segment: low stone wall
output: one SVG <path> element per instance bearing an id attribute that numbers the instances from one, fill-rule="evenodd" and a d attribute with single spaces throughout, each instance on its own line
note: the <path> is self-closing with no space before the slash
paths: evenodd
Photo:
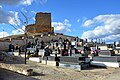
<path id="1" fill-rule="evenodd" d="M 29 76 L 33 75 L 33 69 L 28 66 L 29 65 L 21 64 L 10 64 L 0 63 L 0 67 L 5 69 L 19 73 L 24 75 Z"/>

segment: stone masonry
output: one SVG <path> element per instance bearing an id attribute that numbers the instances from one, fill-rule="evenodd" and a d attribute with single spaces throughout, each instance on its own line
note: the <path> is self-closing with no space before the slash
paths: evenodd
<path id="1" fill-rule="evenodd" d="M 37 12 L 35 19 L 36 19 L 35 24 L 31 24 L 26 26 L 26 29 L 28 33 L 35 33 L 33 34 L 37 33 L 40 33 L 51 32 L 49 33 L 54 32 L 54 28 L 52 27 L 51 26 L 51 13 L 47 13 L 39 12 L 38 14 Z"/>

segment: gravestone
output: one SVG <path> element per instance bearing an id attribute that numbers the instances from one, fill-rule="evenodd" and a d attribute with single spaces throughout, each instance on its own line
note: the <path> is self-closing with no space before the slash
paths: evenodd
<path id="1" fill-rule="evenodd" d="M 30 57 L 29 60 L 37 62 L 41 62 L 42 61 L 42 57 Z"/>
<path id="2" fill-rule="evenodd" d="M 65 63 L 78 63 L 79 62 L 79 58 L 77 57 L 64 56 L 61 56 L 60 58 L 60 62 Z"/>
<path id="3" fill-rule="evenodd" d="M 116 53 L 112 50 L 100 50 L 98 53 L 99 56 L 114 56 L 115 54 Z"/>
<path id="4" fill-rule="evenodd" d="M 44 56 L 45 50 L 44 49 L 40 49 L 38 53 L 38 55 Z"/>
<path id="5" fill-rule="evenodd" d="M 85 63 L 78 65 L 80 64 L 71 64 L 59 63 L 59 67 L 67 68 L 77 70 L 78 71 L 83 70 L 89 68 L 89 64 L 88 63 L 84 64 Z"/>
<path id="6" fill-rule="evenodd" d="M 108 57 L 104 56 L 106 57 L 98 56 L 97 57 L 93 57 L 93 61 L 108 62 L 120 62 L 120 56 L 110 56 Z"/>
<path id="7" fill-rule="evenodd" d="M 59 57 L 55 56 L 43 56 L 43 58 L 42 63 L 47 65 L 54 66 L 59 66 L 59 62 L 58 64 L 59 60 Z"/>
<path id="8" fill-rule="evenodd" d="M 89 64 L 87 60 L 86 62 L 86 57 L 77 57 L 65 56 L 61 56 L 60 58 L 59 67 L 69 68 L 72 69 L 77 70 L 81 70 L 85 69 L 89 67 Z"/>
<path id="9" fill-rule="evenodd" d="M 115 54 L 113 50 L 100 50 L 98 53 L 99 56 L 93 57 L 93 61 L 90 62 L 91 65 L 102 67 L 119 67 L 120 65 L 119 61 L 120 63 L 120 56 L 115 56 Z"/>

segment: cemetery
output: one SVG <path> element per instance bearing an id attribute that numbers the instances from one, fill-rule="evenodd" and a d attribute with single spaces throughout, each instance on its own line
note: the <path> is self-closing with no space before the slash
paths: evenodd
<path id="1" fill-rule="evenodd" d="M 120 68 L 120 41 L 118 42 L 120 36 L 119 29 L 119 19 L 120 15 L 115 8 L 114 13 L 109 12 L 109 6 L 104 3 L 102 7 L 90 4 L 93 2 L 87 2 L 87 6 L 81 5 L 80 7 L 78 6 L 81 4 L 76 4 L 76 2 L 79 3 L 79 1 L 67 2 L 72 4 L 70 6 L 62 3 L 61 0 L 58 1 L 58 4 L 52 3 L 47 0 L 9 0 L 0 0 L 0 12 L 1 10 L 0 17 L 1 18 L 0 25 L 1 23 L 0 54 L 0 80 L 6 80 L 6 79 L 1 78 L 1 76 L 6 76 L 11 77 L 9 74 L 7 75 L 4 74 L 4 70 L 10 72 L 18 73 L 20 75 L 31 78 L 30 80 L 68 80 L 119 80 Z M 52 19 L 50 12 L 36 12 L 39 10 L 37 9 L 45 11 L 48 9 L 55 15 Z M 102 11 L 103 7 L 107 8 Z M 76 8 L 74 7 L 79 7 L 79 8 L 79 10 Z M 18 79 L 20 80 L 27 80 L 25 79 Z M 80 2 L 84 4 L 84 1 Z M 90 7 L 93 10 L 89 10 Z M 84 11 L 80 10 L 83 8 Z M 97 14 L 95 13 L 98 9 Z M 58 14 L 60 16 L 55 16 Z M 7 80 L 12 80 L 11 78 Z M 61 2 L 62 6 L 60 7 Z M 14 78 L 14 75 L 11 76 Z M 102 2 L 98 2 L 99 4 Z M 89 13 L 88 15 L 87 10 Z M 80 27 L 79 29 L 78 24 Z M 44 6 L 49 6 L 47 7 Z M 95 7 L 95 12 L 94 10 Z M 103 12 L 106 11 L 108 12 Z M 18 74 L 17 77 L 18 78 Z"/>
<path id="2" fill-rule="evenodd" d="M 69 76 L 71 76 L 70 79 L 76 78 L 77 75 L 78 80 L 85 77 L 85 79 L 87 74 L 88 75 L 87 78 L 88 80 L 92 77 L 89 76 L 91 76 L 95 79 L 94 80 L 100 76 L 103 78 L 103 76 L 110 75 L 111 72 L 112 74 L 112 70 L 115 69 L 116 72 L 119 68 L 120 66 L 120 58 L 119 53 L 116 54 L 114 50 L 118 50 L 118 48 L 110 50 L 106 47 L 108 46 L 100 46 L 96 47 L 96 44 L 82 40 L 76 37 L 71 37 L 73 38 L 67 37 L 62 37 L 62 35 L 56 34 L 58 35 L 51 34 L 52 37 L 46 38 L 48 40 L 44 40 L 44 38 L 40 38 L 37 36 L 32 39 L 28 40 L 27 44 L 23 44 L 24 45 L 7 43 L 6 45 L 8 45 L 8 48 L 4 48 L 7 50 L 0 50 L 7 56 L 5 57 L 4 55 L 0 56 L 0 60 L 3 61 L 0 65 L 0 68 L 6 69 L 23 75 L 38 78 L 43 80 L 47 78 L 52 79 L 55 77 L 55 80 L 58 80 L 64 77 L 64 79 L 62 80 L 66 79 L 65 77 L 66 75 L 68 79 Z M 22 42 L 21 40 L 21 44 L 23 43 Z M 95 77 L 92 76 L 93 74 Z M 57 37 L 57 38 L 54 37 L 58 36 Z M 49 36 L 44 36 L 47 37 Z"/>
<path id="3" fill-rule="evenodd" d="M 32 60 L 33 64 L 53 67 L 53 68 L 55 67 L 59 69 L 63 69 L 65 70 L 67 69 L 76 71 L 89 70 L 92 68 L 97 69 L 97 67 L 114 68 L 119 68 L 120 66 L 120 57 L 118 52 L 116 55 L 115 51 L 120 49 L 116 48 L 110 49 L 107 48 L 109 47 L 105 45 L 107 44 L 99 44 L 99 45 L 95 43 L 85 41 L 77 37 L 75 37 L 67 36 L 55 33 L 48 34 L 47 33 L 42 36 L 42 37 L 40 36 L 41 34 L 37 36 L 35 34 L 34 38 L 28 37 L 26 44 L 22 42 L 24 41 L 22 39 L 20 42 L 20 38 L 18 43 L 17 41 L 10 43 L 12 42 L 5 42 L 4 44 L 6 48 L 4 49 L 6 50 L 0 50 L 3 52 L 10 57 L 10 56 L 14 56 L 16 58 L 11 58 L 16 60 L 15 65 L 10 59 L 7 61 L 7 65 L 6 63 L 1 63 L 0 66 L 2 68 L 9 70 L 25 75 L 29 76 L 34 75 L 34 71 L 38 68 L 33 68 L 36 66 L 32 65 L 31 66 L 33 67 L 29 67 L 28 64 L 30 60 L 31 62 Z M 17 57 L 22 59 L 18 60 L 16 59 Z M 8 59 L 5 56 L 4 60 Z M 19 61 L 21 62 L 22 60 L 22 63 L 18 63 Z M 3 42 L 2 45 L 3 47 Z M 105 46 L 100 46 L 103 45 Z M 49 36 L 47 35 L 49 34 Z"/>
<path id="4" fill-rule="evenodd" d="M 40 52 L 43 58 L 41 59 L 41 63 L 43 62 L 45 64 L 49 65 L 54 64 L 51 66 L 57 66 L 67 68 L 78 70 L 81 70 L 89 68 L 89 66 L 94 65 L 94 66 L 105 67 L 119 67 L 120 56 L 117 56 L 114 51 L 115 50 L 106 50 L 106 48 L 102 48 L 102 46 L 98 47 L 102 49 L 103 50 L 99 50 L 98 48 L 98 52 L 96 49 L 92 49 L 92 48 L 96 48 L 92 46 L 90 51 L 90 48 L 86 46 L 86 45 L 85 43 L 85 47 L 81 41 L 82 44 L 80 45 L 76 44 L 81 42 L 78 41 L 80 40 L 77 40 L 69 42 L 69 40 L 66 40 L 66 42 L 52 42 L 50 46 L 49 45 L 49 49 L 52 49 L 52 53 L 51 51 L 48 55 L 48 53 L 44 51 L 42 52 Z M 59 48 L 58 49 L 58 50 L 55 49 Z M 64 44 L 61 44 L 62 43 Z"/>
<path id="5" fill-rule="evenodd" d="M 60 67 L 72 69 L 80 71 L 80 70 L 89 69 L 90 66 L 108 67 L 119 67 L 120 56 L 116 56 L 114 50 L 107 50 L 107 47 L 105 46 L 101 46 L 97 49 L 95 46 L 91 46 L 90 47 L 91 43 L 84 41 L 76 37 L 75 38 L 70 40 L 71 39 L 62 39 L 60 36 L 57 41 L 53 39 L 50 41 L 46 41 L 45 43 L 42 39 L 41 42 L 40 42 L 38 38 L 36 38 L 33 40 L 29 40 L 28 44 L 27 45 L 26 44 L 27 48 L 26 50 L 23 48 L 18 46 L 16 49 L 15 46 L 11 44 L 9 45 L 9 49 L 8 54 L 16 56 L 20 56 L 29 60 L 32 61 L 47 65 L 54 66 L 58 66 Z M 26 51 L 26 53 L 24 52 Z M 103 48 L 104 47 L 106 48 Z"/>

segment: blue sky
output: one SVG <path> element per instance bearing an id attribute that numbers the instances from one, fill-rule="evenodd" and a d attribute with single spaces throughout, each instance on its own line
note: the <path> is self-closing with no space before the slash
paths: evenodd
<path id="1" fill-rule="evenodd" d="M 24 19 L 25 18 L 21 16 L 21 11 L 23 11 L 26 15 L 26 8 L 27 10 L 27 16 L 30 16 L 29 24 L 34 23 L 34 17 L 36 12 L 51 12 L 52 14 L 52 25 L 55 29 L 55 32 L 58 32 L 74 36 L 78 36 L 82 38 L 94 39 L 99 38 L 103 39 L 110 42 L 114 41 L 118 41 L 120 38 L 120 31 L 119 33 L 120 25 L 120 0 L 0 0 L 0 24 L 1 22 L 0 29 L 0 37 L 3 37 L 3 30 L 4 32 L 4 36 L 15 34 L 19 34 L 21 32 L 17 31 L 22 29 L 15 30 L 12 26 L 8 25 L 11 24 L 15 25 L 15 21 L 16 19 L 20 26 L 24 28 L 19 19 L 20 17 L 23 21 Z"/>

